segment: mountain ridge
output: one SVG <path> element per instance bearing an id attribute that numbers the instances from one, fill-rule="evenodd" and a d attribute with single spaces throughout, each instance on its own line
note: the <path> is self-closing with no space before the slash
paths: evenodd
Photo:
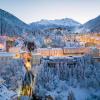
<path id="1" fill-rule="evenodd" d="M 12 36 L 13 35 L 21 35 L 25 29 L 27 32 L 29 29 L 28 30 L 28 25 L 15 16 L 8 12 L 4 10 L 0 9 L 0 33 L 1 35 L 4 34 Z"/>
<path id="2" fill-rule="evenodd" d="M 68 18 L 59 19 L 51 20 L 47 20 L 43 19 L 39 21 L 30 23 L 31 24 L 27 24 L 12 14 L 4 10 L 0 9 L 0 34 L 4 34 L 12 36 L 12 35 L 16 36 L 17 35 L 23 35 L 25 33 L 31 33 L 35 31 L 36 30 L 45 30 L 47 31 L 51 29 L 66 29 L 66 32 L 71 33 L 83 33 L 98 32 L 99 34 L 100 30 L 100 15 L 95 18 L 90 20 L 83 24 L 80 23 L 72 19 Z"/>

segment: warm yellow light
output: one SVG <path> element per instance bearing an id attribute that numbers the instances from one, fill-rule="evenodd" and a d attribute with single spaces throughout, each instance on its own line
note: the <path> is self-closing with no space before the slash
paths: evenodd
<path id="1" fill-rule="evenodd" d="M 0 48 L 4 48 L 4 45 L 2 44 L 0 44 Z"/>
<path id="2" fill-rule="evenodd" d="M 24 59 L 31 59 L 32 57 L 30 53 L 24 53 L 23 56 Z"/>
<path id="3" fill-rule="evenodd" d="M 27 85 L 23 87 L 21 93 L 21 95 L 26 96 L 32 96 L 32 86 L 27 86 Z"/>
<path id="4" fill-rule="evenodd" d="M 27 70 L 31 70 L 31 62 L 27 62 L 29 61 L 25 62 L 25 65 Z"/>

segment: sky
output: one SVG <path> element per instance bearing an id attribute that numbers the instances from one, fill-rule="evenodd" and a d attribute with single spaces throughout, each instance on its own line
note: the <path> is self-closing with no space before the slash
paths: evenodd
<path id="1" fill-rule="evenodd" d="M 98 16 L 99 14 L 100 16 L 100 0 L 0 0 L 0 8 L 9 12 L 22 20 L 27 23 L 30 23 L 41 20 L 42 19 L 52 20 L 57 19 L 67 18 L 71 18 L 81 23 L 84 23 L 89 20 Z"/>

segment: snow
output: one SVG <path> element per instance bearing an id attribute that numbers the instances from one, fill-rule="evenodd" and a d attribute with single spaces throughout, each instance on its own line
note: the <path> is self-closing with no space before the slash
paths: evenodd
<path id="1" fill-rule="evenodd" d="M 19 19 L 13 15 L 1 9 L 0 10 L 0 15 L 2 19 L 2 25 L 3 23 L 2 28 L 2 34 L 5 34 L 9 36 L 18 36 L 18 35 L 23 33 L 23 30 L 28 30 L 28 25 L 23 22 Z M 0 25 L 1 25 L 1 24 L 0 23 Z"/>
<path id="2" fill-rule="evenodd" d="M 78 87 L 76 88 L 71 88 L 71 92 L 72 90 L 75 96 L 76 100 L 85 100 L 89 95 L 89 91 L 88 91 L 85 89 L 83 89 Z"/>
<path id="3" fill-rule="evenodd" d="M 0 100 L 11 100 L 12 95 L 13 96 L 16 96 L 17 98 L 17 94 L 16 93 L 12 91 L 7 89 L 4 85 L 0 85 Z"/>
<path id="4" fill-rule="evenodd" d="M 67 18 L 64 19 L 59 20 L 61 19 L 58 20 L 46 20 L 42 19 L 42 20 L 37 22 L 37 24 L 46 25 L 44 26 L 49 25 L 56 25 L 69 26 L 79 26 L 81 24 L 71 19 Z"/>
<path id="5" fill-rule="evenodd" d="M 6 57 L 10 56 L 8 57 L 14 57 L 15 55 L 16 54 L 5 52 L 0 52 L 0 56 Z"/>
<path id="6" fill-rule="evenodd" d="M 2 92 L 2 95 L 1 92 L 0 91 L 0 95 L 1 95 L 3 96 L 1 97 L 5 99 L 1 99 L 0 100 L 4 100 L 6 99 L 5 98 L 9 97 L 10 98 L 12 95 L 13 97 L 13 92 L 9 90 L 14 90 L 15 92 L 17 88 L 18 89 L 21 85 L 21 81 L 22 83 L 21 79 L 25 76 L 23 76 L 25 72 L 24 65 L 22 59 L 7 59 L 9 60 L 3 59 L 3 61 L 0 60 L 0 77 L 4 79 L 4 84 L 0 86 L 3 86 L 0 88 Z M 11 100 L 11 99 L 7 99 L 10 100 Z M 2 81 L 1 83 L 3 83 Z M 5 83 L 5 87 L 4 85 Z M 5 93 L 5 97 L 4 95 Z"/>
<path id="7" fill-rule="evenodd" d="M 76 56 L 75 55 L 71 56 L 49 56 L 49 59 L 52 60 L 59 60 L 70 59 L 79 58 L 80 56 L 80 58 L 84 55 L 80 55 Z"/>
<path id="8" fill-rule="evenodd" d="M 76 27 L 73 32 L 76 33 L 86 33 L 90 32 L 90 29 L 89 28 L 85 28 L 84 26 L 80 27 Z"/>
<path id="9" fill-rule="evenodd" d="M 63 48 L 76 48 L 81 47 L 80 43 L 78 42 L 71 41 L 67 41 L 66 44 L 67 45 Z"/>
<path id="10" fill-rule="evenodd" d="M 85 55 L 87 56 L 81 56 L 65 57 L 49 57 L 48 59 L 44 58 L 42 58 L 41 63 L 43 63 L 39 66 L 37 66 L 35 70 L 38 69 L 38 73 L 36 73 L 35 88 L 37 94 L 41 96 L 48 96 L 50 95 L 55 100 L 67 100 L 68 97 L 71 92 L 74 96 L 76 100 L 86 100 L 86 99 L 91 97 L 91 93 L 93 95 L 95 92 L 95 90 L 99 90 L 100 88 L 98 82 L 99 84 L 99 77 L 100 75 L 97 64 L 95 65 L 91 64 L 94 62 L 91 62 L 92 60 L 91 56 Z M 51 66 L 50 64 L 51 62 Z M 96 81 L 95 79 L 96 77 Z M 92 92 L 91 90 L 92 88 Z M 91 98 L 90 100 L 92 100 Z M 63 59 L 64 58 L 64 61 Z"/>
<path id="11" fill-rule="evenodd" d="M 71 92 L 71 90 L 74 94 L 76 100 L 84 100 L 89 96 L 89 92 L 85 89 L 82 89 L 78 87 L 76 88 L 66 86 L 65 84 L 68 84 L 60 81 L 59 84 L 59 86 L 55 91 L 49 92 L 48 91 L 46 95 L 51 95 L 54 99 L 58 98 L 57 100 L 62 100 L 60 99 L 64 100 L 68 100 L 67 99 L 69 92 Z M 60 97 L 61 98 L 59 98 L 59 97 Z"/>

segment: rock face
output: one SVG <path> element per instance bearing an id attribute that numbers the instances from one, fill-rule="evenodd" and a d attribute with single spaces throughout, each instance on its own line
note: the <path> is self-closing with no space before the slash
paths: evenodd
<path id="1" fill-rule="evenodd" d="M 40 69 L 37 75 L 36 82 L 36 93 L 37 93 L 42 96 L 50 95 L 50 94 L 56 98 L 59 96 L 65 94 L 62 92 L 66 91 L 66 95 L 69 88 L 70 87 L 77 88 L 75 87 L 86 88 L 92 88 L 96 90 L 97 89 L 100 87 L 100 79 L 99 81 L 100 74 L 98 68 L 99 70 L 99 66 L 94 64 L 91 57 L 89 56 L 81 56 L 79 57 L 74 57 L 58 58 L 52 58 L 44 59 L 43 58 L 42 63 L 39 69 Z M 64 96 L 62 96 L 58 98 L 61 98 L 62 100 L 66 100 L 62 97 Z M 61 100 L 59 99 L 53 99 L 56 100 Z M 82 100 L 84 100 L 83 98 Z M 62 93 L 64 94 L 61 94 Z M 67 96 L 66 97 L 67 99 Z"/>

